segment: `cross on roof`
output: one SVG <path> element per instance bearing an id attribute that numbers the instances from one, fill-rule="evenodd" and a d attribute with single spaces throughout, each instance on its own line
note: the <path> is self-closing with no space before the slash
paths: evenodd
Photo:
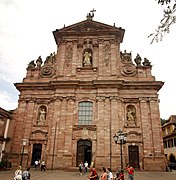
<path id="1" fill-rule="evenodd" d="M 96 10 L 94 8 L 90 11 L 91 12 L 87 14 L 87 18 L 88 20 L 92 20 L 94 16 L 94 12 L 96 12 Z"/>

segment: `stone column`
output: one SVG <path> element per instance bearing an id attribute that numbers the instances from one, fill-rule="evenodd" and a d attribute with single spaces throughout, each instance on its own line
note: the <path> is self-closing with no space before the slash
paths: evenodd
<path id="1" fill-rule="evenodd" d="M 73 124 L 73 120 L 74 114 L 73 114 L 75 102 L 75 97 L 67 97 L 67 115 L 65 123 L 66 130 L 65 128 L 65 136 L 64 153 L 64 159 L 66 166 L 72 166 L 72 162 L 73 162 L 72 158 L 72 154 L 75 149 L 73 149 L 72 134 Z"/>
<path id="2" fill-rule="evenodd" d="M 77 61 L 76 62 L 77 58 L 76 60 L 77 56 L 77 41 L 75 41 L 77 40 L 73 41 L 73 55 L 72 59 L 73 57 L 72 62 L 72 67 L 71 65 L 72 69 L 71 72 L 72 70 L 72 75 L 74 75 L 75 77 L 76 73 Z"/>
<path id="3" fill-rule="evenodd" d="M 59 62 L 57 67 L 59 68 L 57 68 L 58 70 L 57 74 L 58 72 L 58 76 L 63 76 L 64 72 L 64 68 L 65 58 L 65 54 L 66 42 L 62 42 L 60 46 L 60 55 L 59 59 L 60 57 Z"/>
<path id="4" fill-rule="evenodd" d="M 51 137 L 52 137 L 50 142 L 51 143 L 47 145 L 50 146 L 49 150 L 50 148 L 51 160 L 51 168 L 55 168 L 59 167 L 59 165 L 58 160 L 59 162 L 58 156 L 59 152 L 58 154 L 60 140 L 59 137 L 60 137 L 59 134 L 60 130 L 59 132 L 59 125 L 60 121 L 61 111 L 62 98 L 60 97 L 55 97 L 55 99 L 52 105 L 53 109 L 52 115 L 53 115 L 51 119 L 52 119 L 51 126 Z"/>
<path id="5" fill-rule="evenodd" d="M 151 124 L 153 143 L 153 155 L 155 162 L 156 164 L 157 162 L 157 166 L 160 167 L 161 170 L 165 169 L 164 152 L 163 143 L 162 134 L 161 130 L 162 130 L 161 126 L 160 117 L 159 109 L 158 100 L 157 98 L 150 98 L 149 101 L 150 111 L 151 117 Z"/>
<path id="6" fill-rule="evenodd" d="M 100 40 L 99 43 L 99 54 L 98 61 L 99 59 L 98 64 L 98 69 L 100 70 L 98 70 L 100 78 L 102 75 L 103 77 L 103 72 L 104 74 L 103 69 L 103 40 Z"/>
<path id="7" fill-rule="evenodd" d="M 117 71 L 117 64 L 116 49 L 115 42 L 113 39 L 111 42 L 111 58 L 110 62 L 111 68 L 111 75 L 114 76 L 118 73 L 116 73 Z"/>
<path id="8" fill-rule="evenodd" d="M 105 120 L 105 108 L 104 110 L 105 106 L 104 105 L 105 97 L 101 96 L 98 96 L 96 97 L 97 103 L 96 102 L 97 108 L 97 124 L 96 122 L 97 128 L 97 143 L 96 156 L 95 154 L 96 158 L 96 163 L 97 163 L 96 165 L 100 166 L 101 164 L 105 164 L 106 160 L 105 162 L 105 142 L 104 144 L 105 139 L 104 139 L 107 134 L 107 124 L 106 126 L 107 122 Z"/>

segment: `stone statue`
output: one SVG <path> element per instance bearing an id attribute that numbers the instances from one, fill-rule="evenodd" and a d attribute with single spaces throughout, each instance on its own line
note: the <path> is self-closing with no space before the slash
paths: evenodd
<path id="1" fill-rule="evenodd" d="M 141 66 L 141 62 L 142 60 L 139 54 L 137 54 L 136 58 L 134 60 L 137 66 Z"/>
<path id="2" fill-rule="evenodd" d="M 127 109 L 127 126 L 135 126 L 136 125 L 135 116 L 135 108 L 133 107 L 131 107 Z"/>
<path id="3" fill-rule="evenodd" d="M 51 64 L 55 63 L 56 59 L 55 55 L 55 51 L 54 53 L 50 53 L 50 55 L 46 57 L 46 59 L 44 63 L 45 64 Z"/>
<path id="4" fill-rule="evenodd" d="M 91 64 L 91 57 L 92 57 L 91 53 L 90 53 L 86 51 L 84 54 L 84 58 L 83 62 L 84 66 L 90 66 Z"/>
<path id="5" fill-rule="evenodd" d="M 146 58 L 144 58 L 144 62 L 142 63 L 144 67 L 145 66 L 151 66 L 151 62 Z"/>
<path id="6" fill-rule="evenodd" d="M 43 62 L 42 63 L 42 59 L 40 55 L 36 61 L 37 67 L 40 68 Z"/>
<path id="7" fill-rule="evenodd" d="M 40 109 L 38 122 L 36 123 L 44 123 L 45 125 L 46 117 L 46 112 L 44 108 L 43 108 L 41 109 Z"/>
<path id="8" fill-rule="evenodd" d="M 120 56 L 122 61 L 131 62 L 132 60 L 131 56 L 131 52 L 129 53 L 125 52 L 127 51 L 125 49 L 123 54 L 120 50 Z"/>
<path id="9" fill-rule="evenodd" d="M 34 61 L 35 60 L 31 61 L 28 65 L 27 69 L 34 69 L 36 65 Z"/>

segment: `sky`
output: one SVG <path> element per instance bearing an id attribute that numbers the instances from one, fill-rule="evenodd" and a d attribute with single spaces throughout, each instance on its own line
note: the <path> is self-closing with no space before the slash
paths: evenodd
<path id="1" fill-rule="evenodd" d="M 175 75 L 176 63 L 174 42 L 176 42 L 176 27 L 172 26 L 169 34 L 167 34 L 161 42 L 150 44 L 151 39 L 147 38 L 150 33 L 154 32 L 163 16 L 163 8 L 154 0 L 99 0 L 89 0 L 85 1 L 81 0 L 7 0 L 0 0 L 0 107 L 7 110 L 17 109 L 19 92 L 15 88 L 14 83 L 22 82 L 26 75 L 26 69 L 29 62 L 37 59 L 40 55 L 44 60 L 51 52 L 56 52 L 57 48 L 52 32 L 57 29 L 63 28 L 64 25 L 67 26 L 86 20 L 86 16 L 94 7 L 95 11 L 93 20 L 107 24 L 112 26 L 115 22 L 116 27 L 122 27 L 125 31 L 123 42 L 120 49 L 122 51 L 132 52 L 132 58 L 134 59 L 137 53 L 143 58 L 145 57 L 151 61 L 152 67 L 152 74 L 156 79 L 158 81 L 163 81 L 165 84 L 159 92 L 160 105 L 160 117 L 167 120 L 172 115 L 176 115 L 176 88 Z"/>

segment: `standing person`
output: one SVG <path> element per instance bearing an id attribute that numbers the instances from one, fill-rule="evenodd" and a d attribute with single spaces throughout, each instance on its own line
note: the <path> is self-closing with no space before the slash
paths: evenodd
<path id="1" fill-rule="evenodd" d="M 17 170 L 15 171 L 15 175 L 14 180 L 22 180 L 22 173 L 21 166 L 18 166 Z"/>
<path id="2" fill-rule="evenodd" d="M 79 169 L 80 175 L 82 175 L 83 167 L 84 166 L 82 161 L 79 165 Z"/>
<path id="3" fill-rule="evenodd" d="M 117 180 L 124 180 L 124 174 L 123 170 L 121 170 L 117 178 Z"/>
<path id="4" fill-rule="evenodd" d="M 36 168 L 37 170 L 38 164 L 39 166 L 39 161 L 37 159 L 34 163 L 35 170 Z"/>
<path id="5" fill-rule="evenodd" d="M 22 173 L 22 180 L 30 180 L 30 175 L 31 177 L 29 170 L 30 172 L 30 167 L 26 167 L 28 168 Z"/>
<path id="6" fill-rule="evenodd" d="M 87 173 L 88 167 L 88 163 L 87 160 L 84 164 L 85 169 L 85 173 Z"/>
<path id="7" fill-rule="evenodd" d="M 107 180 L 113 180 L 113 175 L 110 168 L 108 168 L 106 169 L 107 173 Z"/>
<path id="8" fill-rule="evenodd" d="M 93 180 L 97 180 L 98 179 L 98 175 L 96 170 L 97 169 L 93 168 L 92 164 L 90 167 L 90 173 L 87 177 L 89 178 L 87 179 Z"/>
<path id="9" fill-rule="evenodd" d="M 103 167 L 102 168 L 101 180 L 107 180 L 107 174 L 106 169 L 107 168 Z"/>
<path id="10" fill-rule="evenodd" d="M 131 163 L 128 163 L 126 169 L 128 173 L 128 176 L 129 180 L 134 180 L 134 168 L 129 164 Z"/>
<path id="11" fill-rule="evenodd" d="M 44 159 L 41 163 L 41 171 L 44 171 L 42 170 L 46 171 L 46 167 Z"/>

